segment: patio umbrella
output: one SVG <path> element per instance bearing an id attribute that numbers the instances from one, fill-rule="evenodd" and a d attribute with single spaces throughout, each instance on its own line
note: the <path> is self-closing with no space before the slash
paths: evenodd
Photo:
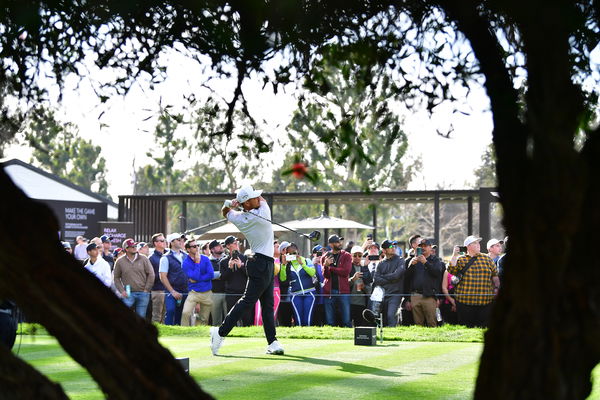
<path id="1" fill-rule="evenodd" d="M 204 233 L 197 237 L 198 240 L 211 240 L 215 239 L 220 240 L 225 238 L 230 235 L 236 236 L 239 239 L 246 238 L 233 223 L 228 223 L 221 226 L 208 231 Z M 278 225 L 273 225 L 273 231 L 278 232 L 285 231 L 285 229 L 277 226 Z"/>
<path id="2" fill-rule="evenodd" d="M 329 216 L 324 213 L 319 217 L 309 218 L 301 220 L 293 220 L 282 223 L 283 225 L 288 226 L 293 229 L 300 230 L 325 229 L 367 229 L 371 230 L 375 228 L 352 220 L 338 218 Z"/>

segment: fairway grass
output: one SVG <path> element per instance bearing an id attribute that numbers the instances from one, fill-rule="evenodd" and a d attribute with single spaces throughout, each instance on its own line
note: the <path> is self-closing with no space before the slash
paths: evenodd
<path id="1" fill-rule="evenodd" d="M 205 391 L 218 399 L 342 399 L 467 399 L 472 396 L 479 358 L 482 348 L 482 343 L 422 342 L 386 341 L 378 346 L 354 346 L 352 340 L 342 339 L 282 339 L 287 354 L 280 356 L 265 355 L 266 343 L 265 338 L 227 337 L 218 357 L 211 355 L 207 336 L 162 336 L 159 341 L 177 357 L 189 357 L 191 375 Z M 61 385 L 71 399 L 100 399 L 104 397 L 91 377 L 63 351 L 54 338 L 45 335 L 23 336 L 18 355 Z M 589 399 L 598 399 L 598 384 Z M 600 379 L 600 369 L 596 368 L 594 376 Z"/>

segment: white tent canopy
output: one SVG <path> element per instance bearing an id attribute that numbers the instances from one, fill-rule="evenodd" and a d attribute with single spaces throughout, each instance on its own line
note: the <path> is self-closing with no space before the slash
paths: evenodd
<path id="1" fill-rule="evenodd" d="M 289 221 L 282 223 L 284 225 L 296 230 L 328 229 L 374 229 L 374 227 L 357 222 L 352 220 L 333 217 L 323 214 L 320 217 Z"/>

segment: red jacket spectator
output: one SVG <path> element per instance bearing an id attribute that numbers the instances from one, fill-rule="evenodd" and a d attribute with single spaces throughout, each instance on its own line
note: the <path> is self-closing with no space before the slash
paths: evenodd
<path id="1" fill-rule="evenodd" d="M 330 266 L 323 267 L 323 272 L 325 280 L 323 290 L 323 294 L 331 294 L 332 282 L 336 282 L 334 288 L 338 288 L 340 294 L 350 294 L 349 277 L 352 267 L 352 258 L 351 254 L 341 249 L 336 263 Z M 321 261 L 321 265 L 324 265 L 325 258 L 333 254 L 329 253 L 322 256 Z"/>

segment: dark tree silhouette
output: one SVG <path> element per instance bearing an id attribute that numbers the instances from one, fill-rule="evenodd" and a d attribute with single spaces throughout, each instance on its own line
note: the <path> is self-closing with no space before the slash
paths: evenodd
<path id="1" fill-rule="evenodd" d="M 478 399 L 583 399 L 591 392 L 590 372 L 600 359 L 600 260 L 589 254 L 589 244 L 599 242 L 600 209 L 596 206 L 600 188 L 594 175 L 600 170 L 600 132 L 592 124 L 599 84 L 594 79 L 590 54 L 599 41 L 600 2 L 596 0 L 517 0 L 357 1 L 238 1 L 96 0 L 68 2 L 12 0 L 0 8 L 0 92 L 22 99 L 43 100 L 46 96 L 35 77 L 41 63 L 50 64 L 54 79 L 61 84 L 65 75 L 76 72 L 87 52 L 95 53 L 98 68 L 117 68 L 116 81 L 97 87 L 101 98 L 126 92 L 133 81 L 147 73 L 156 81 L 165 74 L 157 58 L 165 48 L 182 47 L 191 53 L 208 55 L 219 72 L 225 64 L 236 66 L 238 84 L 227 107 L 228 120 L 220 134 L 231 136 L 234 111 L 247 112 L 241 83 L 281 51 L 287 50 L 286 62 L 271 75 L 261 74 L 276 87 L 304 74 L 323 56 L 319 51 L 328 43 L 337 43 L 366 57 L 385 59 L 407 104 L 433 110 L 445 100 L 460 100 L 473 82 L 484 83 L 494 120 L 493 140 L 497 157 L 497 174 L 506 230 L 510 237 L 510 255 L 506 275 L 486 338 L 475 395 Z M 177 397 L 176 390 L 202 395 L 196 385 L 178 369 L 169 354 L 156 343 L 156 331 L 135 318 L 107 292 L 62 255 L 57 243 L 42 242 L 38 251 L 45 262 L 32 261 L 23 245 L 34 231 L 38 237 L 51 237 L 56 231 L 48 211 L 26 198 L 1 174 L 3 191 L 0 266 L 0 296 L 13 296 L 31 317 L 40 320 L 74 358 L 83 364 L 111 397 Z M 362 150 L 349 141 L 341 150 L 360 163 Z M 407 69 L 406 59 L 418 59 L 419 73 Z M 128 372 L 129 384 L 117 385 L 118 372 Z M 98 342 L 105 343 L 103 352 L 93 351 Z M 93 312 L 102 313 L 96 319 L 89 316 Z M 13 117 L 5 130 L 15 126 Z M 360 46 L 366 41 L 377 46 Z"/>

